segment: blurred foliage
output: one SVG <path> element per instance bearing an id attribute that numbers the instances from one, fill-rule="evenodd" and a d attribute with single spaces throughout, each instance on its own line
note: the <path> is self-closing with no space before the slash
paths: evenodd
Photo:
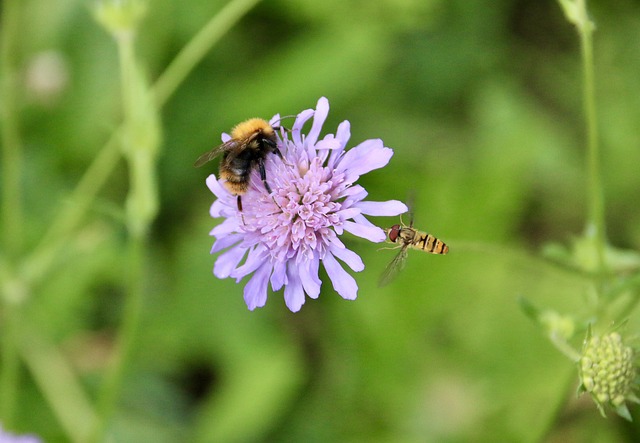
<path id="1" fill-rule="evenodd" d="M 574 368 L 525 317 L 517 302 L 519 294 L 564 313 L 584 303 L 589 288 L 579 276 L 533 258 L 548 242 L 567 243 L 584 229 L 586 190 L 578 40 L 554 0 L 437 0 L 327 1 L 274 0 L 261 3 L 227 34 L 179 88 L 162 110 L 163 144 L 159 162 L 160 210 L 152 235 L 143 325 L 112 430 L 117 442 L 269 442 L 273 441 L 342 442 L 507 441 L 638 441 L 638 420 L 628 425 L 615 418 L 601 419 L 595 405 L 570 393 L 578 386 Z M 295 114 L 314 105 L 321 95 L 331 103 L 327 132 L 347 118 L 351 123 L 353 145 L 368 138 L 382 138 L 396 152 L 389 166 L 362 178 L 372 200 L 403 199 L 414 190 L 417 194 L 415 225 L 444 239 L 452 249 L 447 257 L 412 253 L 402 277 L 382 290 L 376 287 L 379 274 L 394 254 L 348 237 L 348 245 L 363 257 L 367 269 L 355 276 L 360 286 L 358 301 L 343 301 L 325 284 L 318 300 L 308 299 L 300 314 L 287 311 L 280 293 L 271 295 L 266 307 L 249 313 L 242 299 L 242 286 L 212 277 L 209 230 L 216 224 L 207 213 L 213 197 L 203 182 L 210 171 L 192 169 L 194 158 L 218 142 L 220 134 L 247 117 Z M 87 3 L 79 0 L 24 0 L 20 60 L 24 72 L 21 108 L 26 167 L 24 173 L 27 244 L 36 244 L 87 166 L 121 121 L 117 55 L 112 39 L 93 21 Z M 125 227 L 119 215 L 127 194 L 127 169 L 122 161 L 84 223 L 25 309 L 28 320 L 62 349 L 94 398 L 120 322 L 124 283 Z M 612 2 L 589 2 L 595 24 L 597 98 L 602 143 L 608 236 L 615 246 L 637 250 L 640 246 L 640 208 L 637 204 L 640 46 L 640 4 L 631 0 Z M 140 33 L 137 50 L 152 83 L 192 36 L 224 5 L 222 1 L 153 0 Z M 16 427 L 42 436 L 47 442 L 66 441 L 62 429 L 25 368 Z M 378 218 L 375 223 L 387 227 L 397 220 Z M 637 315 L 628 326 L 638 328 Z"/>

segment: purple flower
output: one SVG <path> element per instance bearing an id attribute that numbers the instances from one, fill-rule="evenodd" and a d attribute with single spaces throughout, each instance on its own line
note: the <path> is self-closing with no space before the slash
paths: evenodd
<path id="1" fill-rule="evenodd" d="M 38 437 L 30 435 L 24 435 L 20 436 L 8 433 L 4 431 L 0 425 L 0 443 L 41 443 L 41 441 Z"/>
<path id="2" fill-rule="evenodd" d="M 242 196 L 242 214 L 238 211 L 236 197 L 227 191 L 213 174 L 207 178 L 207 185 L 217 198 L 209 210 L 212 217 L 225 217 L 224 221 L 209 233 L 216 238 L 211 254 L 227 249 L 216 260 L 213 272 L 219 279 L 231 277 L 239 281 L 246 276 L 252 274 L 244 289 L 244 299 L 250 311 L 266 304 L 269 283 L 275 292 L 283 287 L 286 306 L 294 313 L 305 303 L 305 294 L 312 298 L 318 298 L 322 282 L 317 275 L 321 261 L 336 292 L 345 299 L 356 299 L 358 287 L 355 280 L 336 259 L 340 260 L 357 272 L 364 270 L 364 264 L 358 255 L 345 247 L 339 236 L 345 231 L 373 242 L 385 241 L 385 231 L 366 220 L 365 215 L 380 216 L 394 216 L 407 211 L 405 204 L 395 200 L 385 202 L 363 201 L 367 196 L 367 190 L 355 183 L 361 175 L 386 165 L 394 153 L 378 139 L 366 140 L 350 150 L 344 150 L 350 136 L 350 126 L 347 120 L 340 124 L 335 135 L 329 134 L 320 139 L 320 133 L 329 109 L 328 100 L 323 97 L 318 101 L 316 110 L 305 110 L 298 115 L 290 132 L 281 131 L 278 135 L 278 147 L 285 161 L 274 155 L 268 155 L 265 164 L 267 180 L 273 191 L 269 196 L 256 170 L 252 171 L 248 192 Z M 302 126 L 313 117 L 313 122 L 307 135 L 302 134 Z M 277 126 L 280 118 L 277 114 L 270 123 Z"/>

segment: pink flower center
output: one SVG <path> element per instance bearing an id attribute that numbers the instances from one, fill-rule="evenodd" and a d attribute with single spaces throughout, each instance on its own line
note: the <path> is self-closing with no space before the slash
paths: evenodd
<path id="1" fill-rule="evenodd" d="M 257 200 L 245 205 L 243 215 L 245 232 L 267 248 L 272 258 L 282 262 L 293 257 L 312 259 L 315 254 L 322 258 L 325 252 L 328 238 L 336 234 L 329 227 L 342 225 L 343 221 L 337 213 L 341 208 L 341 203 L 333 200 L 337 183 L 343 183 L 343 174 L 336 174 L 321 165 L 319 159 L 314 159 L 308 169 L 294 168 L 292 173 L 279 175 L 278 186 L 274 188 L 272 197 L 261 191 Z"/>

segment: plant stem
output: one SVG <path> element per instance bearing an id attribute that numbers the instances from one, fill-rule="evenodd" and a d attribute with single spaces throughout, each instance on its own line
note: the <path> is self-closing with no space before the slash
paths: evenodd
<path id="1" fill-rule="evenodd" d="M 122 124 L 114 133 L 100 151 L 84 174 L 71 196 L 70 201 L 56 218 L 38 246 L 25 262 L 25 275 L 29 282 L 36 282 L 44 278 L 50 269 L 59 250 L 68 242 L 68 238 L 79 223 L 115 168 L 120 158 L 119 142 L 122 135 Z M 232 0 L 202 28 L 180 52 L 152 87 L 156 105 L 160 109 L 193 69 L 229 29 L 235 25 L 259 0 Z"/>
<path id="2" fill-rule="evenodd" d="M 0 69 L 2 98 L 0 102 L 2 145 L 2 213 L 1 227 L 2 235 L 2 249 L 12 271 L 21 253 L 23 216 L 22 211 L 22 144 L 19 131 L 19 119 L 18 92 L 20 91 L 18 79 L 18 40 L 20 33 L 20 9 L 22 2 L 18 0 L 8 0 L 2 3 L 1 25 Z M 19 283 L 15 281 L 11 274 L 1 279 L 2 333 L 2 367 L 0 373 L 0 417 L 5 427 L 11 427 L 15 410 L 19 377 L 19 363 L 16 345 L 17 329 L 19 322 L 19 307 L 12 292 Z"/>
<path id="3" fill-rule="evenodd" d="M 116 407 L 122 384 L 134 345 L 142 312 L 144 289 L 144 254 L 148 229 L 153 218 L 140 213 L 135 206 L 127 204 L 127 226 L 129 235 L 128 248 L 129 258 L 128 262 L 127 289 L 122 322 L 119 332 L 115 357 L 108 370 L 100 393 L 99 404 L 99 417 L 90 440 L 97 443 L 103 441 L 111 418 Z M 146 91 L 146 85 L 138 76 L 134 43 L 135 29 L 130 32 L 115 34 L 118 46 L 119 62 L 121 77 L 122 101 L 124 119 L 123 126 L 122 148 L 130 171 L 129 195 L 128 199 L 144 205 L 144 197 L 136 197 L 140 192 L 141 187 L 135 178 L 141 176 L 148 177 L 152 174 L 143 174 L 139 171 L 140 163 L 135 160 L 140 156 L 147 157 L 151 160 L 142 164 L 146 168 L 153 169 L 155 148 L 143 143 L 150 138 L 136 137 L 145 130 L 145 116 L 138 112 L 136 100 L 141 100 Z M 156 193 L 154 188 L 150 193 Z"/>
<path id="4" fill-rule="evenodd" d="M 589 180 L 588 187 L 588 217 L 586 233 L 595 240 L 597 259 L 597 269 L 600 274 L 604 274 L 606 270 L 605 255 L 606 235 L 605 231 L 604 200 L 601 176 L 600 157 L 595 92 L 595 82 L 593 52 L 593 33 L 594 27 L 588 16 L 586 7 L 585 0 L 577 0 L 578 23 L 577 27 L 580 38 L 583 75 L 583 98 L 588 152 L 587 157 L 587 168 Z"/>
<path id="5" fill-rule="evenodd" d="M 60 423 L 70 441 L 79 443 L 87 441 L 90 425 L 95 421 L 95 412 L 90 401 L 72 368 L 63 354 L 59 352 L 54 344 L 47 341 L 41 331 L 38 331 L 34 325 L 22 324 L 20 329 L 21 335 L 21 343 L 20 350 L 22 358 Z"/>
<path id="6" fill-rule="evenodd" d="M 146 236 L 133 236 L 129 242 L 129 256 L 127 268 L 129 272 L 127 279 L 128 290 L 123 314 L 123 318 L 116 349 L 117 353 L 110 366 L 101 390 L 98 408 L 98 421 L 92 432 L 91 438 L 87 441 L 98 443 L 102 442 L 106 433 L 109 421 L 114 412 L 124 377 L 137 334 L 143 306 L 144 283 L 144 254 L 146 243 Z"/>
<path id="7" fill-rule="evenodd" d="M 4 252 L 11 259 L 15 259 L 19 254 L 21 248 L 22 232 L 22 204 L 21 200 L 22 146 L 19 130 L 18 92 L 20 89 L 18 79 L 18 63 L 16 55 L 18 51 L 16 43 L 20 24 L 20 0 L 8 0 L 3 2 L 2 19 L 1 73 L 2 77 L 2 116 L 1 123 L 3 151 L 2 186 L 3 191 L 2 198 L 3 205 L 2 210 L 3 217 L 2 221 L 3 247 Z"/>
<path id="8" fill-rule="evenodd" d="M 19 380 L 19 362 L 16 344 L 18 336 L 17 332 L 18 322 L 18 306 L 14 305 L 9 301 L 3 302 L 2 329 L 2 371 L 0 375 L 0 394 L 1 398 L 0 413 L 0 418 L 4 427 L 10 428 L 12 426 L 16 403 Z M 2 297 L 6 299 L 8 295 L 3 291 Z"/>
<path id="9" fill-rule="evenodd" d="M 159 78 L 153 88 L 156 104 L 160 107 L 164 104 L 186 77 L 213 46 L 250 10 L 261 0 L 232 0 L 202 28 L 180 52 Z"/>
<path id="10" fill-rule="evenodd" d="M 553 433 L 556 429 L 556 425 L 560 419 L 565 409 L 566 409 L 572 398 L 575 398 L 576 394 L 575 372 L 571 370 L 566 378 L 566 387 L 562 390 L 563 394 L 559 401 L 549 407 L 553 408 L 553 410 L 549 415 L 549 419 L 542 428 L 537 430 L 536 438 L 531 441 L 536 441 L 543 442 L 552 440 Z"/>
<path id="11" fill-rule="evenodd" d="M 23 275 L 31 284 L 35 284 L 44 278 L 51 268 L 56 259 L 59 250 L 69 242 L 69 236 L 79 224 L 99 192 L 106 182 L 120 159 L 119 140 L 122 132 L 119 128 L 100 151 L 86 171 L 77 185 L 61 213 L 56 217 L 38 245 L 25 261 L 23 269 Z"/>

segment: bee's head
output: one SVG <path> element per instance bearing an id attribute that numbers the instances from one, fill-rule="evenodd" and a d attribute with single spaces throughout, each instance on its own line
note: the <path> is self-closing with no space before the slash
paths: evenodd
<path id="1" fill-rule="evenodd" d="M 253 118 L 240 123 L 234 127 L 231 133 L 231 137 L 235 139 L 240 140 L 248 138 L 257 133 L 265 134 L 268 138 L 272 134 L 274 134 L 274 131 L 267 121 L 259 118 Z"/>

